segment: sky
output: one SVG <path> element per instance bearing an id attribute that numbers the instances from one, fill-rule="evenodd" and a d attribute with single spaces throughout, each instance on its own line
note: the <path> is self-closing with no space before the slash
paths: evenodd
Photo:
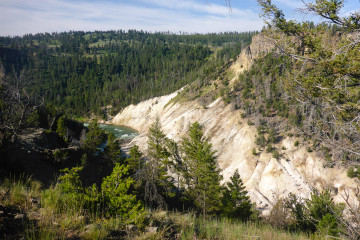
<path id="1" fill-rule="evenodd" d="M 153 32 L 160 31 L 169 31 L 175 33 L 204 33 L 234 31 L 238 32 L 260 30 L 264 24 L 259 15 L 259 8 L 255 0 L 231 0 L 231 8 L 227 5 L 225 0 L 0 0 L 0 36 L 11 36 L 46 32 L 81 31 L 133 29 Z M 302 0 L 272 0 L 278 7 L 283 10 L 286 16 L 300 21 L 304 19 L 304 15 L 300 14 L 297 9 L 302 7 Z M 343 14 L 347 14 L 355 9 L 360 9 L 360 2 L 356 0 L 345 0 L 345 6 Z"/>

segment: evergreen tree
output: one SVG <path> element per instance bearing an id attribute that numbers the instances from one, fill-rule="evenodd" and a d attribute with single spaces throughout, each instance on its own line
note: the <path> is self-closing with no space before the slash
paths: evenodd
<path id="1" fill-rule="evenodd" d="M 252 213 L 252 205 L 249 196 L 247 196 L 247 192 L 244 186 L 237 168 L 232 177 L 230 177 L 230 182 L 227 182 L 224 190 L 222 202 L 223 202 L 223 211 L 226 216 L 232 218 L 244 220 L 250 219 L 249 218 Z"/>
<path id="2" fill-rule="evenodd" d="M 127 157 L 126 162 L 129 167 L 129 172 L 131 175 L 135 173 L 136 173 L 136 171 L 140 170 L 142 166 L 142 159 L 143 155 L 141 151 L 140 151 L 138 146 L 136 145 L 135 145 L 130 148 L 130 158 L 128 158 Z"/>
<path id="3" fill-rule="evenodd" d="M 66 118 L 65 116 L 61 116 L 58 120 L 57 123 L 57 127 L 56 131 L 59 135 L 60 136 L 65 140 L 66 143 L 68 139 L 67 134 L 68 130 L 66 126 Z"/>
<path id="4" fill-rule="evenodd" d="M 83 147 L 86 152 L 89 153 L 88 157 L 94 154 L 95 154 L 96 151 L 99 144 L 101 144 L 104 140 L 105 135 L 103 130 L 100 129 L 99 124 L 95 121 L 89 125 L 88 128 L 89 130 L 87 134 L 86 133 L 86 138 L 84 142 L 84 146 Z"/>
<path id="5" fill-rule="evenodd" d="M 65 193 L 74 194 L 74 196 L 79 193 L 80 193 L 82 188 L 82 184 L 80 180 L 79 172 L 81 172 L 83 168 L 84 167 L 74 167 L 70 169 L 66 168 L 61 170 L 62 174 L 59 178 L 59 183 L 58 187 Z"/>
<path id="6" fill-rule="evenodd" d="M 167 139 L 165 135 L 161 129 L 161 125 L 159 117 L 157 117 L 154 123 L 150 126 L 149 130 L 148 139 L 148 154 L 149 158 L 150 158 L 158 163 L 160 163 L 165 166 L 167 162 L 169 156 L 169 152 L 167 150 L 166 145 L 166 141 Z"/>
<path id="7" fill-rule="evenodd" d="M 185 167 L 183 172 L 183 176 L 186 184 L 186 193 L 194 203 L 198 210 L 200 210 L 204 217 L 209 214 L 212 215 L 218 213 L 221 207 L 221 200 L 220 182 L 222 178 L 219 168 L 217 167 L 215 154 L 216 152 L 212 150 L 212 146 L 208 139 L 203 136 L 202 128 L 197 121 L 190 126 L 188 136 L 187 138 L 183 138 L 182 147 L 184 155 L 184 163 Z"/>
<path id="8" fill-rule="evenodd" d="M 144 187 L 144 197 L 145 201 L 150 208 L 167 208 L 167 204 L 166 201 L 171 199 L 174 195 L 173 191 L 174 187 L 172 180 L 167 173 L 169 152 L 168 152 L 165 144 L 167 139 L 165 135 L 161 129 L 161 123 L 158 117 L 151 126 L 149 130 L 148 139 L 148 149 L 147 156 L 148 158 L 142 170 L 141 176 L 143 181 Z"/>
<path id="9" fill-rule="evenodd" d="M 118 141 L 113 133 L 110 133 L 108 136 L 107 144 L 104 150 L 104 151 L 106 158 L 115 164 L 118 163 L 122 164 L 124 160 L 124 156 Z"/>
<path id="10" fill-rule="evenodd" d="M 291 98 L 297 101 L 297 105 L 302 111 L 296 110 L 291 117 L 292 122 L 299 127 L 303 128 L 308 125 L 307 134 L 314 135 L 333 150 L 337 155 L 343 154 L 344 158 L 351 158 L 356 161 L 360 153 L 360 125 L 358 120 L 360 115 L 358 104 L 360 89 L 359 53 L 360 41 L 355 37 L 360 28 L 360 17 L 358 12 L 345 15 L 341 14 L 344 8 L 344 0 L 318 0 L 310 2 L 304 2 L 303 12 L 319 16 L 321 22 L 317 24 L 286 19 L 284 12 L 269 0 L 257 0 L 262 9 L 262 16 L 267 24 L 262 33 L 265 39 L 269 39 L 277 48 L 280 53 L 292 59 L 293 66 L 288 70 L 292 78 L 283 78 L 284 88 Z"/>
<path id="11" fill-rule="evenodd" d="M 129 193 L 129 189 L 134 182 L 134 180 L 127 176 L 128 168 L 123 165 L 117 163 L 114 168 L 110 176 L 106 177 L 101 184 L 101 188 L 105 202 L 109 208 L 109 212 L 111 215 L 118 216 L 121 221 L 126 222 L 134 222 L 139 216 L 143 211 L 141 204 L 136 198 L 136 196 Z"/>
<path id="12" fill-rule="evenodd" d="M 335 204 L 330 194 L 330 191 L 328 190 L 321 192 L 314 190 L 311 195 L 310 199 L 306 201 L 306 206 L 308 210 L 309 215 L 312 222 L 317 224 L 316 226 L 317 230 L 326 235 L 336 236 L 340 236 L 342 232 L 343 228 L 342 223 L 342 213 L 345 207 L 341 204 Z"/>

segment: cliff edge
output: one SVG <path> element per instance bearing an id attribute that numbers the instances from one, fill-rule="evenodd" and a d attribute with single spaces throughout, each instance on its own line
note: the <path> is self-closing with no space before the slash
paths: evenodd
<path id="1" fill-rule="evenodd" d="M 251 198 L 263 212 L 265 216 L 278 199 L 287 197 L 289 193 L 293 193 L 300 197 L 308 198 L 313 188 L 322 189 L 330 189 L 336 202 L 342 202 L 344 194 L 350 194 L 355 201 L 355 193 L 358 186 L 357 180 L 348 178 L 345 167 L 337 165 L 331 168 L 325 167 L 326 161 L 321 153 L 307 151 L 308 146 L 305 142 L 295 147 L 296 137 L 286 137 L 280 142 L 274 145 L 282 156 L 278 159 L 273 158 L 272 154 L 264 151 L 254 155 L 251 150 L 258 148 L 255 142 L 257 131 L 255 126 L 247 124 L 247 119 L 242 117 L 242 110 L 236 110 L 230 105 L 225 104 L 221 98 L 216 99 L 205 107 L 195 101 L 174 101 L 174 98 L 183 90 L 180 90 L 169 95 L 155 98 L 144 101 L 136 105 L 130 105 L 117 114 L 111 122 L 112 124 L 125 125 L 133 128 L 139 131 L 140 135 L 129 144 L 137 144 L 143 151 L 146 145 L 148 129 L 158 115 L 165 134 L 170 138 L 179 141 L 186 133 L 191 123 L 198 121 L 203 127 L 205 135 L 210 138 L 214 148 L 217 152 L 218 163 L 226 182 L 237 168 Z M 229 69 L 236 74 L 230 82 L 235 80 L 241 72 L 250 68 L 254 59 L 265 53 L 272 51 L 273 47 L 261 38 L 261 35 L 255 35 L 250 46 L 244 49 Z"/>

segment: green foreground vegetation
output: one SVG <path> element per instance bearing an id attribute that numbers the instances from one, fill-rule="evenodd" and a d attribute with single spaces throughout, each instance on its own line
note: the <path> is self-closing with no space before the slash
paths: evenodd
<path id="1" fill-rule="evenodd" d="M 105 218 L 101 213 L 84 211 L 71 199 L 64 196 L 60 198 L 64 205 L 59 209 L 59 200 L 50 196 L 61 193 L 56 188 L 42 190 L 39 182 L 30 179 L 12 180 L 8 179 L 0 184 L 1 199 L 2 203 L 1 208 L 8 207 L 14 207 L 12 214 L 17 214 L 21 217 L 11 222 L 1 222 L 1 230 L 9 235 L 2 235 L 2 239 L 9 239 L 25 237 L 25 239 L 72 239 L 80 237 L 82 239 L 200 239 L 269 239 L 309 239 L 308 235 L 283 231 L 266 224 L 253 222 L 244 222 L 223 218 L 205 219 L 198 217 L 193 212 L 183 213 L 172 211 L 148 210 L 139 215 L 139 221 L 137 225 L 129 224 L 125 226 L 123 221 L 116 217 Z M 314 235 L 310 239 L 324 239 L 324 238 Z M 26 219 L 22 214 L 25 210 L 27 214 Z"/>
<path id="2" fill-rule="evenodd" d="M 59 214 L 59 209 L 55 199 L 50 199 L 48 194 L 56 194 L 56 189 L 41 190 L 41 183 L 28 179 L 23 179 L 19 181 L 10 180 L 8 179 L 2 183 L 0 187 L 2 206 L 15 206 L 19 207 L 16 211 L 25 210 L 29 213 L 27 219 L 20 219 L 11 226 L 6 226 L 8 232 L 19 230 L 15 229 L 23 224 L 26 239 L 65 239 L 73 237 L 77 234 L 84 239 L 102 239 L 108 237 L 108 239 L 114 239 L 120 236 L 125 239 L 192 239 L 196 238 L 205 239 L 251 239 L 255 238 L 266 239 L 308 239 L 308 235 L 287 232 L 279 230 L 268 225 L 251 222 L 246 223 L 232 220 L 226 218 L 216 219 L 203 219 L 198 217 L 193 213 L 183 213 L 167 211 L 145 211 L 141 216 L 142 223 L 137 226 L 128 224 L 125 228 L 122 221 L 114 217 L 112 218 L 105 218 L 100 215 L 90 214 L 73 205 L 75 203 L 70 199 L 63 199 L 64 203 L 68 203 L 63 210 L 64 214 Z M 322 239 L 319 237 L 313 236 L 313 239 Z M 2 194 L 6 191 L 6 195 Z"/>
<path id="3" fill-rule="evenodd" d="M 321 192 L 314 191 L 309 201 L 292 195 L 278 202 L 267 218 L 261 218 L 255 204 L 251 203 L 237 170 L 226 184 L 220 184 L 222 177 L 216 163 L 216 157 L 209 140 L 203 136 L 202 127 L 197 123 L 192 124 L 186 137 L 179 144 L 165 137 L 160 123 L 157 119 L 151 126 L 148 138 L 148 150 L 145 156 L 135 144 L 130 150 L 130 157 L 125 157 L 113 134 L 109 134 L 103 151 L 97 147 L 104 139 L 105 134 L 96 123 L 90 124 L 81 148 L 83 153 L 81 160 L 77 160 L 75 166 L 61 170 L 61 174 L 53 184 L 44 188 L 40 182 L 26 177 L 3 179 L 0 186 L 1 208 L 0 232 L 5 239 L 19 238 L 34 239 L 70 239 L 74 238 L 91 239 L 234 239 L 240 238 L 251 239 L 255 238 L 266 239 L 323 239 L 330 236 L 337 237 L 347 236 L 347 230 L 342 217 L 343 205 L 334 204 L 329 191 Z M 81 174 L 100 160 L 109 167 L 110 172 L 99 177 L 97 183 L 86 181 L 90 173 Z M 56 131 L 66 142 L 71 140 L 65 134 L 67 126 L 60 116 Z M 58 153 L 54 152 L 54 158 L 65 158 L 66 151 Z"/>

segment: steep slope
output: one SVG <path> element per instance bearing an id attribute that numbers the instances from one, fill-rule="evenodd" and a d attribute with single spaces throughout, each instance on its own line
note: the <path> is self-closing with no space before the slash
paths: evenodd
<path id="1" fill-rule="evenodd" d="M 265 215 L 277 200 L 287 196 L 290 192 L 302 197 L 308 197 L 313 186 L 319 189 L 331 188 L 335 201 L 343 201 L 342 196 L 347 192 L 354 196 L 357 185 L 356 181 L 347 177 L 346 169 L 340 166 L 329 168 L 322 167 L 326 164 L 321 153 L 313 152 L 308 152 L 306 143 L 295 146 L 296 137 L 287 137 L 274 146 L 279 150 L 281 156 L 278 160 L 272 157 L 271 153 L 264 151 L 256 155 L 252 154 L 252 149 L 257 148 L 255 141 L 257 133 L 256 127 L 247 124 L 247 119 L 241 117 L 243 110 L 236 110 L 230 105 L 226 105 L 220 97 L 205 107 L 194 101 L 171 101 L 183 90 L 179 90 L 173 94 L 148 100 L 135 105 L 130 105 L 118 114 L 110 123 L 130 126 L 138 130 L 140 134 L 131 144 L 137 144 L 145 151 L 148 129 L 158 115 L 167 137 L 178 140 L 186 133 L 190 124 L 197 121 L 204 127 L 205 135 L 210 138 L 214 148 L 218 155 L 218 163 L 226 180 L 238 169 L 252 200 L 256 202 Z M 262 39 L 259 34 L 253 38 L 252 44 L 242 52 L 230 68 L 236 73 L 231 82 L 235 80 L 240 72 L 250 68 L 253 59 L 265 52 L 271 51 L 272 47 Z"/>
<path id="2" fill-rule="evenodd" d="M 233 83 L 238 77 L 240 73 L 246 70 L 249 70 L 253 61 L 261 55 L 267 54 L 268 53 L 273 50 L 273 45 L 262 38 L 260 34 L 256 35 L 252 38 L 252 44 L 244 49 L 242 51 L 235 62 L 234 62 L 230 68 L 230 70 L 234 72 L 235 73 L 235 77 L 229 83 Z"/>

